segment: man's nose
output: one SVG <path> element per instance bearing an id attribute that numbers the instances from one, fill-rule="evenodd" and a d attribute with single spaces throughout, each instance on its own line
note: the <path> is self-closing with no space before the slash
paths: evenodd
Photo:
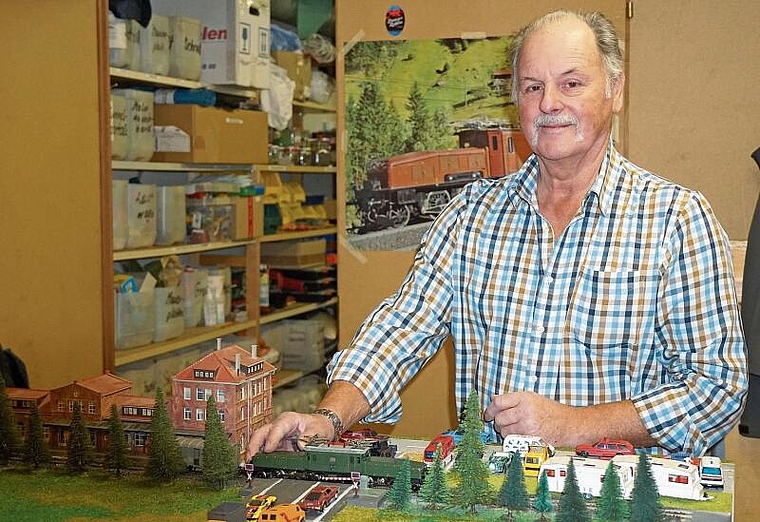
<path id="1" fill-rule="evenodd" d="M 542 112 L 549 114 L 557 112 L 562 109 L 563 106 L 561 93 L 557 87 L 550 84 L 544 86 L 539 107 Z"/>

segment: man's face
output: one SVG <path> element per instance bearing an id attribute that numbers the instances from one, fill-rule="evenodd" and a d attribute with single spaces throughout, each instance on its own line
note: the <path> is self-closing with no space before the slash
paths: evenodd
<path id="1" fill-rule="evenodd" d="M 545 160 L 577 159 L 589 153 L 594 154 L 599 150 L 606 147 L 613 113 L 618 112 L 622 106 L 622 80 L 613 85 L 610 93 L 605 93 L 606 78 L 601 56 L 597 48 L 593 33 L 584 22 L 576 19 L 567 19 L 535 31 L 525 40 L 517 67 L 518 101 L 521 123 L 524 133 L 537 155 Z"/>

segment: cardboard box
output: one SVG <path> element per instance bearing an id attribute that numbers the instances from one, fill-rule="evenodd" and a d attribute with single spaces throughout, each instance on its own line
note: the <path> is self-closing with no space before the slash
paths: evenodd
<path id="1" fill-rule="evenodd" d="M 151 0 L 154 12 L 166 15 L 178 15 L 200 19 L 202 23 L 201 68 L 201 82 L 212 84 L 229 84 L 264 89 L 269 87 L 270 41 L 269 42 L 271 13 L 269 2 L 244 0 Z"/>
<path id="2" fill-rule="evenodd" d="M 241 196 L 233 199 L 233 220 L 232 239 L 237 240 L 248 239 L 262 236 L 264 231 L 264 215 L 263 198 L 260 196 Z"/>
<path id="3" fill-rule="evenodd" d="M 310 94 L 311 77 L 312 69 L 311 58 L 301 53 L 290 52 L 286 51 L 276 51 L 272 53 L 276 63 L 287 71 L 289 78 L 295 82 L 294 98 L 301 100 L 308 99 Z"/>
<path id="4" fill-rule="evenodd" d="M 261 262 L 276 267 L 301 267 L 309 265 L 325 264 L 326 239 L 312 239 L 312 240 L 263 243 L 261 246 Z"/>
<path id="5" fill-rule="evenodd" d="M 213 107 L 204 107 L 193 105 L 155 105 L 154 118 L 156 145 L 157 150 L 152 157 L 153 161 L 188 163 L 232 163 L 257 164 L 268 163 L 268 130 L 266 113 L 258 111 L 240 110 L 225 110 Z"/>

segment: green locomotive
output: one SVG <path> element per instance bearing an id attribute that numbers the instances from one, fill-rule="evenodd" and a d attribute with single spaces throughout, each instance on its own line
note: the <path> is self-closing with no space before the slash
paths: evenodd
<path id="1" fill-rule="evenodd" d="M 322 446 L 307 445 L 303 452 L 276 451 L 271 453 L 259 453 L 253 457 L 254 475 L 261 477 L 280 477 L 327 481 L 351 481 L 351 472 L 357 472 L 370 478 L 370 486 L 387 487 L 391 485 L 402 463 L 401 459 L 370 455 L 369 448 Z M 424 462 L 410 461 L 412 487 L 416 492 L 423 482 L 426 471 Z"/>

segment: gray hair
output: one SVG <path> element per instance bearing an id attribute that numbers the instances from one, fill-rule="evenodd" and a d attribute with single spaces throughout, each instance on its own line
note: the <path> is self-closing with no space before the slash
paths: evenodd
<path id="1" fill-rule="evenodd" d="M 568 18 L 575 18 L 586 23 L 594 34 L 597 46 L 601 56 L 606 74 L 605 96 L 610 97 L 612 93 L 612 86 L 621 78 L 624 68 L 623 54 L 619 44 L 619 40 L 614 25 L 601 13 L 597 11 L 585 13 L 561 9 L 547 14 L 535 20 L 520 30 L 513 40 L 511 51 L 511 59 L 513 70 L 512 95 L 512 102 L 517 103 L 518 80 L 517 75 L 517 66 L 523 45 L 530 34 L 539 29 Z"/>

